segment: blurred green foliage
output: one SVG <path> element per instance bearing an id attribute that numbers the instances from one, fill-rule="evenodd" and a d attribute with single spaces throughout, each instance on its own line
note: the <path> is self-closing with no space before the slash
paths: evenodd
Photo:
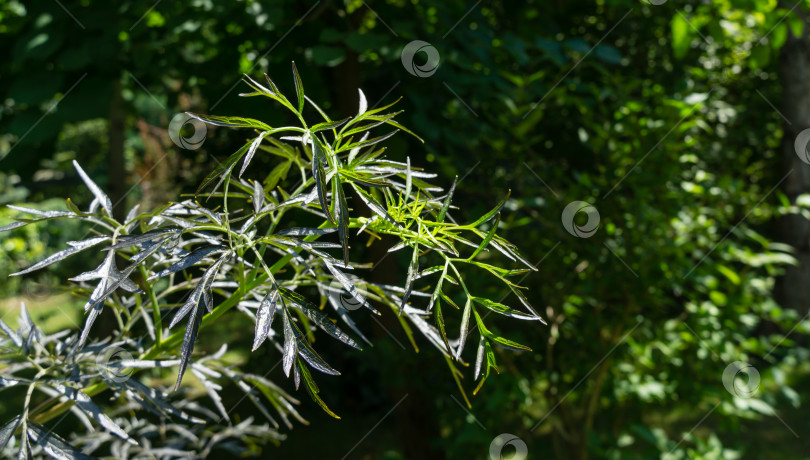
<path id="1" fill-rule="evenodd" d="M 372 105 L 403 96 L 403 123 L 425 139 L 425 146 L 403 138 L 391 143 L 390 157 L 438 167 L 448 187 L 456 174 L 461 180 L 455 199 L 474 216 L 493 206 L 493 192 L 513 191 L 502 228 L 540 270 L 526 279 L 532 303 L 550 319 L 548 327 L 510 327 L 509 335 L 534 348 L 533 354 L 496 349 L 501 372 L 465 408 L 438 355 L 391 362 L 386 357 L 397 344 L 377 324 L 365 324 L 384 341 L 371 351 L 374 367 L 353 355 L 330 357 L 349 369 L 340 380 L 323 384 L 324 399 L 348 421 L 316 420 L 312 427 L 296 429 L 278 450 L 279 456 L 348 450 L 408 392 L 409 399 L 352 452 L 356 458 L 486 458 L 491 440 L 501 432 L 514 433 L 527 443 L 530 458 L 805 458 L 809 441 L 800 437 L 810 426 L 798 406 L 810 396 L 806 335 L 810 330 L 804 311 L 786 310 L 774 301 L 773 286 L 783 267 L 794 262 L 790 249 L 775 242 L 778 216 L 795 210 L 777 188 L 784 179 L 778 152 L 783 122 L 772 104 L 781 100 L 776 61 L 789 33 L 803 34 L 805 3 L 792 11 L 772 1 L 652 2 L 630 0 L 491 2 L 421 0 L 274 2 L 163 1 L 158 3 L 85 1 L 37 2 L 0 1 L 0 65 L 3 84 L 0 122 L 0 204 L 72 195 L 78 179 L 67 166 L 74 157 L 97 172 L 103 187 L 109 147 L 111 101 L 118 86 L 123 100 L 127 200 L 133 202 L 190 190 L 199 180 L 196 167 L 214 162 L 208 152 L 230 151 L 224 133 L 211 129 L 201 151 L 177 150 L 165 131 L 173 114 L 185 110 L 257 117 L 279 123 L 281 115 L 264 104 L 239 102 L 234 88 L 240 74 L 278 73 L 296 59 L 314 100 L 329 100 L 324 109 L 348 115 L 356 111 L 356 88 L 362 86 Z M 0 276 L 39 259 L 72 237 L 72 228 L 43 226 L 20 229 L 1 239 Z M 411 75 L 400 62 L 401 51 L 411 40 L 425 40 L 442 56 L 437 73 L 424 79 Z M 566 233 L 560 217 L 567 204 L 578 199 L 596 206 L 600 227 L 590 239 Z M 762 378 L 754 398 L 734 396 L 723 387 L 722 373 L 734 360 L 752 363 Z M 15 281 L 1 281 L 0 296 L 12 296 L 23 290 Z M 404 272 L 409 261 L 391 256 L 384 268 Z M 250 356 L 258 369 L 269 368 L 266 354 Z M 497 285 L 483 278 L 466 281 L 485 290 Z M 256 158 L 269 170 L 276 165 L 271 158 Z M 324 447 L 311 441 L 329 439 Z"/>

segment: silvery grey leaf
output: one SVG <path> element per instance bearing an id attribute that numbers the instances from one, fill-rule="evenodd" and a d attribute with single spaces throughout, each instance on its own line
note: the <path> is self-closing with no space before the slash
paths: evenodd
<path id="1" fill-rule="evenodd" d="M 321 229 L 317 228 L 292 227 L 292 228 L 285 229 L 278 232 L 277 231 L 277 235 L 284 236 L 301 236 L 320 235 L 324 235 L 336 232 L 338 228 L 325 228 Z"/>
<path id="2" fill-rule="evenodd" d="M 42 447 L 43 451 L 52 457 L 58 460 L 89 460 L 93 458 L 84 454 L 75 448 L 62 438 L 50 430 L 46 430 L 38 424 L 28 422 L 28 435 L 34 443 Z"/>
<path id="3" fill-rule="evenodd" d="M 344 262 L 347 266 L 349 263 L 349 243 L 348 239 L 349 215 L 349 210 L 341 182 L 337 179 L 335 179 L 337 194 L 337 207 L 339 236 L 343 250 Z"/>
<path id="4" fill-rule="evenodd" d="M 152 230 L 142 234 L 122 236 L 118 238 L 118 242 L 107 249 L 110 250 L 125 248 L 132 246 L 138 246 L 150 242 L 162 240 L 172 236 L 179 235 L 182 231 L 182 229 L 178 227 L 166 227 Z"/>
<path id="5" fill-rule="evenodd" d="M 311 346 L 307 340 L 300 331 L 296 331 L 298 348 L 298 354 L 314 368 L 321 372 L 331 375 L 340 375 L 340 373 L 323 360 Z"/>
<path id="6" fill-rule="evenodd" d="M 270 413 L 266 407 L 259 399 L 256 395 L 256 393 L 248 384 L 241 380 L 238 380 L 236 385 L 240 387 L 245 394 L 245 398 L 246 396 L 262 414 L 266 418 L 268 419 L 275 428 L 279 428 L 279 425 L 275 419 Z"/>
<path id="7" fill-rule="evenodd" d="M 276 309 L 276 306 L 278 291 L 273 291 L 273 292 L 266 294 L 259 307 L 256 314 L 255 333 L 252 351 L 255 351 L 265 341 L 269 334 Z"/>
<path id="8" fill-rule="evenodd" d="M 473 379 L 477 379 L 481 374 L 481 369 L 484 357 L 485 345 L 485 339 L 483 335 L 480 335 L 479 343 L 473 376 Z"/>
<path id="9" fill-rule="evenodd" d="M 361 199 L 369 208 L 373 212 L 381 217 L 400 227 L 402 226 L 392 217 L 388 214 L 386 208 L 377 202 L 373 197 L 353 183 L 350 183 L 352 187 Z"/>
<path id="10" fill-rule="evenodd" d="M 309 319 L 325 332 L 334 338 L 356 349 L 360 349 L 359 345 L 349 336 L 339 328 L 326 316 L 316 307 L 303 296 L 295 292 L 282 287 L 280 289 L 283 295 L 297 304 Z"/>
<path id="11" fill-rule="evenodd" d="M 261 143 L 263 139 L 269 132 L 264 130 L 251 144 L 247 152 L 243 161 L 243 164 L 238 177 L 241 177 L 254 156 L 255 152 Z"/>
<path id="12" fill-rule="evenodd" d="M 131 208 L 128 212 L 124 221 L 125 223 L 126 232 L 129 233 L 134 226 L 137 222 L 136 218 L 140 209 L 140 204 L 137 204 Z"/>
<path id="13" fill-rule="evenodd" d="M 92 401 L 88 395 L 74 388 L 65 386 L 55 382 L 48 382 L 49 386 L 68 398 L 74 401 L 77 407 L 107 430 L 120 437 L 133 445 L 137 445 L 137 442 L 128 435 L 126 431 L 110 419 L 107 415 L 103 413 L 102 409 Z"/>
<path id="14" fill-rule="evenodd" d="M 189 296 L 180 309 L 175 315 L 170 323 L 169 328 L 171 329 L 189 313 L 193 309 L 197 306 L 202 296 L 203 288 L 202 281 L 190 292 Z"/>
<path id="15" fill-rule="evenodd" d="M 429 324 L 419 315 L 420 311 L 409 306 L 406 306 L 404 313 L 408 318 L 423 334 L 444 356 L 449 357 L 451 356 L 446 349 L 445 343 L 444 342 L 438 331 Z"/>
<path id="16" fill-rule="evenodd" d="M 367 111 L 368 107 L 367 99 L 362 90 L 358 88 L 359 98 L 359 105 L 357 117 L 363 114 Z"/>
<path id="17" fill-rule="evenodd" d="M 13 209 L 17 211 L 49 218 L 74 216 L 77 215 L 73 212 L 68 211 L 48 210 L 41 210 L 19 206 L 13 205 L 7 205 L 8 208 Z"/>
<path id="18" fill-rule="evenodd" d="M 167 399 L 167 395 L 161 391 L 147 386 L 140 382 L 134 378 L 123 381 L 122 385 L 126 387 L 131 391 L 135 391 L 142 396 L 156 408 L 167 414 L 195 424 L 201 424 L 205 421 L 192 416 L 171 404 Z"/>
<path id="19" fill-rule="evenodd" d="M 0 452 L 6 446 L 16 430 L 19 426 L 21 421 L 21 415 L 17 415 L 0 428 Z"/>
<path id="20" fill-rule="evenodd" d="M 29 222 L 24 222 L 18 221 L 2 227 L 0 227 L 0 232 L 3 232 L 12 230 L 23 227 L 29 224 Z"/>
<path id="21" fill-rule="evenodd" d="M 253 186 L 254 186 L 253 197 L 253 202 L 254 210 L 255 214 L 259 214 L 259 213 L 262 208 L 264 201 L 265 196 L 264 194 L 264 190 L 260 181 L 254 181 Z"/>
<path id="22" fill-rule="evenodd" d="M 178 372 L 178 377 L 175 386 L 175 392 L 178 389 L 193 351 L 198 332 L 202 321 L 203 313 L 200 308 L 194 308 L 190 315 L 183 341 L 181 353 L 181 363 Z"/>
<path id="23" fill-rule="evenodd" d="M 81 178 L 103 208 L 107 212 L 108 216 L 112 216 L 112 204 L 110 199 L 84 171 L 74 159 L 73 164 Z"/>
<path id="24" fill-rule="evenodd" d="M 334 266 L 335 265 L 325 260 L 323 261 L 327 268 L 338 281 L 359 304 L 368 308 L 372 311 L 379 315 L 379 314 L 368 302 L 365 297 L 361 294 L 348 277 Z"/>
<path id="25" fill-rule="evenodd" d="M 412 258 L 408 268 L 407 278 L 405 287 L 405 291 L 400 305 L 400 314 L 401 314 L 410 296 L 412 291 L 413 283 L 418 273 L 418 264 L 419 256 L 418 243 L 415 243 Z"/>
<path id="26" fill-rule="evenodd" d="M 468 335 L 469 325 L 469 320 L 472 307 L 472 301 L 468 298 L 465 304 L 462 316 L 460 331 L 459 341 L 457 347 L 455 351 L 455 359 L 459 360 L 465 344 Z"/>
<path id="27" fill-rule="evenodd" d="M 292 327 L 291 320 L 284 304 L 283 298 L 281 298 L 282 305 L 284 337 L 283 362 L 283 369 L 287 377 L 289 377 L 294 363 L 294 359 L 297 353 L 297 349 L 295 337 Z"/>
<path id="28" fill-rule="evenodd" d="M 9 326 L 5 322 L 0 319 L 0 330 L 8 336 L 11 340 L 17 347 L 21 347 L 23 343 L 22 338 Z"/>
<path id="29" fill-rule="evenodd" d="M 57 262 L 83 250 L 87 249 L 95 245 L 110 239 L 108 236 L 100 236 L 77 242 L 69 242 L 70 247 L 69 247 L 51 255 L 43 260 L 24 270 L 14 273 L 8 276 L 17 276 L 29 273 Z"/>
<path id="30" fill-rule="evenodd" d="M 348 164 L 352 164 L 353 162 L 360 150 L 360 147 L 356 147 L 351 149 L 348 156 L 347 161 Z M 366 141 L 369 135 L 369 132 L 365 132 L 362 137 L 361 136 L 360 142 Z"/>
<path id="31" fill-rule="evenodd" d="M 179 261 L 171 265 L 167 268 L 149 277 L 148 282 L 188 268 L 199 262 L 207 256 L 216 252 L 224 250 L 223 248 L 218 246 L 207 246 L 205 247 L 197 248 Z"/>
<path id="32" fill-rule="evenodd" d="M 208 379 L 203 373 L 198 370 L 196 365 L 192 364 L 191 369 L 191 373 L 198 379 L 205 389 L 207 394 L 222 417 L 225 420 L 229 423 L 231 422 L 228 413 L 223 404 L 220 396 L 218 392 L 222 390 L 222 387 Z"/>

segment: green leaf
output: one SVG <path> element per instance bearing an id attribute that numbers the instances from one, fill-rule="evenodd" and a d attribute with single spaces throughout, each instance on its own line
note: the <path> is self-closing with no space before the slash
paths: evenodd
<path id="1" fill-rule="evenodd" d="M 336 224 L 335 218 L 330 211 L 327 195 L 326 186 L 326 177 L 324 167 L 326 161 L 325 152 L 321 143 L 317 136 L 312 136 L 313 153 L 312 162 L 312 173 L 315 178 L 319 201 L 323 212 L 331 223 Z"/>
<path id="2" fill-rule="evenodd" d="M 339 235 L 343 249 L 344 261 L 345 265 L 349 265 L 349 244 L 348 240 L 349 224 L 349 210 L 342 184 L 339 179 L 335 178 L 336 189 L 337 193 L 337 206 Z"/>
<path id="3" fill-rule="evenodd" d="M 305 386 L 312 399 L 328 414 L 337 419 L 341 418 L 333 412 L 318 395 L 319 390 L 307 368 L 299 361 L 298 366 L 300 372 L 304 379 Z"/>
<path id="4" fill-rule="evenodd" d="M 341 120 L 324 122 L 316 124 L 309 129 L 313 133 L 326 130 L 338 128 L 352 118 L 348 117 Z"/>
<path id="5" fill-rule="evenodd" d="M 474 222 L 465 226 L 465 228 L 474 228 L 489 220 L 502 209 L 509 197 L 511 193 L 511 190 L 509 190 L 506 195 L 498 205 L 483 216 Z"/>
<path id="6" fill-rule="evenodd" d="M 341 168 L 338 172 L 341 176 L 346 178 L 350 180 L 351 182 L 355 182 L 368 187 L 387 187 L 391 185 L 390 183 L 384 180 L 380 179 L 373 178 L 369 176 L 350 170 Z"/>
<path id="7" fill-rule="evenodd" d="M 187 115 L 191 117 L 212 125 L 219 126 L 237 128 L 252 128 L 264 131 L 272 131 L 272 127 L 258 120 L 249 118 L 237 117 L 219 116 L 195 114 L 187 111 Z"/>
<path id="8" fill-rule="evenodd" d="M 492 239 L 495 234 L 499 224 L 500 220 L 500 213 L 497 213 L 496 219 L 487 235 L 473 253 L 467 260 L 471 260 L 475 258 L 489 243 Z"/>
<path id="9" fill-rule="evenodd" d="M 292 162 L 288 161 L 279 164 L 275 166 L 265 179 L 264 182 L 265 185 L 268 190 L 272 191 L 280 181 L 285 179 L 288 173 L 291 166 Z"/>
<path id="10" fill-rule="evenodd" d="M 305 101 L 304 91 L 303 84 L 294 61 L 292 63 L 292 68 L 294 76 L 295 88 L 297 93 L 298 105 L 298 114 L 302 113 Z"/>
<path id="11" fill-rule="evenodd" d="M 500 303 L 485 298 L 477 297 L 472 297 L 472 300 L 490 310 L 503 315 L 506 316 L 518 319 L 529 320 L 540 320 L 540 318 L 520 312 Z"/>
<path id="12" fill-rule="evenodd" d="M 437 218 L 437 222 L 440 223 L 444 222 L 445 217 L 448 210 L 450 206 L 452 199 L 458 180 L 458 176 L 455 176 L 453 183 L 450 188 L 444 202 L 443 203 L 441 209 Z"/>
<path id="13" fill-rule="evenodd" d="M 402 314 L 412 291 L 414 281 L 418 273 L 418 264 L 419 256 L 418 243 L 415 242 L 411 261 L 408 268 L 407 278 L 404 292 L 400 306 L 400 315 Z"/>

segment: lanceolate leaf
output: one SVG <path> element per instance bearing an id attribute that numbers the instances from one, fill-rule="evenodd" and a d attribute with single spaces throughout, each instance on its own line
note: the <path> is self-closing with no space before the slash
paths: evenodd
<path id="1" fill-rule="evenodd" d="M 463 310 L 461 323 L 460 330 L 460 334 L 455 354 L 455 359 L 459 360 L 465 344 L 467 337 L 469 333 L 469 322 L 471 311 L 474 308 L 470 299 L 468 298 L 466 302 Z"/>
<path id="2" fill-rule="evenodd" d="M 102 207 L 106 212 L 108 216 L 112 216 L 112 204 L 110 199 L 84 171 L 74 159 L 73 164 L 78 173 L 88 188 L 93 194 Z"/>
<path id="3" fill-rule="evenodd" d="M 29 224 L 29 222 L 14 222 L 10 224 L 2 227 L 0 227 L 0 232 L 3 232 L 12 230 L 25 226 Z"/>
<path id="4" fill-rule="evenodd" d="M 386 140 L 396 134 L 399 130 L 395 130 L 391 132 L 381 136 L 351 144 L 347 144 L 340 147 L 336 152 L 337 153 L 347 150 L 362 148 L 377 144 Z"/>
<path id="5" fill-rule="evenodd" d="M 283 361 L 283 370 L 288 378 L 296 357 L 298 352 L 294 333 L 292 327 L 291 319 L 289 317 L 289 313 L 282 297 L 283 328 L 284 332 Z"/>
<path id="6" fill-rule="evenodd" d="M 299 355 L 313 367 L 321 372 L 331 375 L 341 375 L 338 371 L 333 368 L 322 358 L 318 354 L 311 346 L 303 334 L 294 323 L 291 323 L 297 349 Z"/>
<path id="7" fill-rule="evenodd" d="M 313 133 L 326 130 L 333 129 L 339 127 L 352 118 L 349 117 L 344 119 L 335 121 L 325 122 L 320 123 L 315 125 L 310 129 Z"/>
<path id="8" fill-rule="evenodd" d="M 457 184 L 458 176 L 455 176 L 454 180 L 442 205 L 441 209 L 437 218 L 437 222 L 441 223 L 444 222 L 445 217 L 450 206 L 455 189 Z"/>
<path id="9" fill-rule="evenodd" d="M 217 246 L 205 246 L 196 249 L 178 261 L 174 263 L 167 268 L 149 277 L 148 282 L 188 268 L 199 262 L 209 255 L 222 251 L 224 248 Z"/>
<path id="10" fill-rule="evenodd" d="M 306 389 L 314 401 L 328 414 L 336 419 L 340 419 L 340 417 L 330 410 L 323 400 L 318 396 L 319 390 L 307 368 L 303 364 L 299 362 L 298 367 L 299 370 L 304 379 Z"/>
<path id="11" fill-rule="evenodd" d="M 22 271 L 14 273 L 8 276 L 17 276 L 29 273 L 57 262 L 77 253 L 110 239 L 107 235 L 101 237 L 97 237 L 77 242 L 69 242 L 70 247 L 53 254 L 45 259 Z"/>
<path id="12" fill-rule="evenodd" d="M 522 313 L 502 304 L 485 298 L 477 297 L 472 297 L 473 301 L 497 313 L 513 318 L 527 320 L 535 320 L 542 321 L 540 317 L 530 315 Z"/>
<path id="13" fill-rule="evenodd" d="M 75 448 L 66 441 L 51 430 L 46 430 L 38 424 L 28 422 L 28 434 L 32 442 L 42 447 L 43 451 L 53 458 L 60 460 L 90 460 L 93 458 L 84 454 Z"/>
<path id="14" fill-rule="evenodd" d="M 303 110 L 305 100 L 303 84 L 302 82 L 296 66 L 294 62 L 292 64 L 292 68 L 294 76 L 294 80 L 298 103 L 298 113 L 300 114 Z"/>
<path id="15" fill-rule="evenodd" d="M 138 443 L 133 439 L 119 426 L 103 413 L 102 409 L 92 401 L 88 395 L 79 390 L 56 383 L 49 383 L 50 387 L 67 397 L 69 399 L 75 402 L 76 406 L 87 415 L 98 423 L 107 430 L 134 445 Z"/>
<path id="16" fill-rule="evenodd" d="M 199 283 L 190 294 L 189 298 L 173 319 L 170 328 L 191 311 L 183 341 L 181 352 L 181 361 L 175 386 L 175 391 L 178 389 L 192 354 L 204 313 L 200 305 L 200 299 L 205 294 L 210 300 L 210 293 L 207 292 L 221 265 L 231 254 L 230 250 L 224 254 L 212 265 L 205 271 Z"/>
<path id="17" fill-rule="evenodd" d="M 482 250 L 486 248 L 486 247 L 492 239 L 498 227 L 500 220 L 500 213 L 498 213 L 496 217 L 495 221 L 492 225 L 491 229 L 481 243 L 469 258 L 471 260 L 475 258 Z"/>
<path id="18" fill-rule="evenodd" d="M 476 227 L 479 225 L 489 220 L 502 209 L 509 197 L 512 191 L 508 191 L 506 195 L 500 203 L 494 208 L 474 222 L 465 227 L 472 228 Z"/>
<path id="19" fill-rule="evenodd" d="M 265 196 L 264 194 L 264 190 L 260 181 L 254 181 L 253 184 L 254 188 L 253 195 L 253 201 L 254 211 L 257 215 L 259 213 L 263 205 Z M 271 191 L 275 186 L 275 184 L 270 187 Z"/>
<path id="20" fill-rule="evenodd" d="M 2 451 L 9 441 L 20 424 L 21 420 L 21 416 L 17 415 L 0 428 L 0 451 Z"/>
<path id="21" fill-rule="evenodd" d="M 312 137 L 313 152 L 312 167 L 312 173 L 315 178 L 319 201 L 322 209 L 327 218 L 334 224 L 335 220 L 330 211 L 327 195 L 326 182 L 326 177 L 324 168 L 325 158 L 325 153 L 321 144 L 316 135 Z"/>
<path id="22" fill-rule="evenodd" d="M 408 268 L 407 278 L 405 286 L 405 291 L 401 301 L 400 310 L 400 315 L 404 309 L 411 294 L 413 283 L 418 273 L 418 267 L 419 253 L 418 244 L 414 244 L 414 248 L 411 261 Z"/>
<path id="23" fill-rule="evenodd" d="M 343 249 L 344 262 L 347 266 L 349 263 L 349 244 L 348 239 L 349 215 L 349 211 L 342 184 L 336 177 L 335 181 L 338 198 L 337 199 L 338 207 L 337 205 L 339 235 Z"/>
<path id="24" fill-rule="evenodd" d="M 153 230 L 139 235 L 132 235 L 120 237 L 115 245 L 110 246 L 109 250 L 125 248 L 132 246 L 136 246 L 178 236 L 183 230 L 179 227 L 167 227 Z"/>
<path id="25" fill-rule="evenodd" d="M 348 335 L 334 324 L 333 322 L 303 296 L 295 292 L 282 287 L 281 290 L 283 296 L 301 306 L 302 310 L 309 319 L 325 332 L 334 338 L 356 349 L 360 349 L 359 345 Z"/>
<path id="26" fill-rule="evenodd" d="M 276 309 L 278 291 L 273 291 L 273 292 L 266 294 L 260 305 L 256 315 L 255 335 L 252 350 L 253 351 L 259 348 L 269 335 Z"/>
<path id="27" fill-rule="evenodd" d="M 350 279 L 343 273 L 326 260 L 323 261 L 327 268 L 358 304 L 366 307 L 378 314 L 379 314 L 368 302 L 365 298 L 354 285 Z"/>
<path id="28" fill-rule="evenodd" d="M 314 228 L 293 227 L 286 229 L 277 232 L 278 235 L 287 236 L 302 236 L 321 235 L 325 235 L 331 233 L 333 233 L 338 229 L 334 228 L 322 228 L 324 229 Z"/>
<path id="29" fill-rule="evenodd" d="M 251 143 L 248 149 L 244 160 L 243 165 L 239 173 L 239 177 L 241 177 L 252 159 L 256 150 L 261 143 L 264 138 L 269 132 L 265 131 L 260 133 L 258 137 Z"/>
<path id="30" fill-rule="evenodd" d="M 272 130 L 272 127 L 260 121 L 251 118 L 219 116 L 196 114 L 189 112 L 185 113 L 191 117 L 212 125 L 235 128 L 252 128 L 264 131 L 268 131 Z"/>

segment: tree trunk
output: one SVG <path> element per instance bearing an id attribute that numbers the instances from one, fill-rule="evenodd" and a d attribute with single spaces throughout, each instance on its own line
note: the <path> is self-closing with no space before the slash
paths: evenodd
<path id="1" fill-rule="evenodd" d="M 125 120 L 124 103 L 121 93 L 121 86 L 120 77 L 116 76 L 116 79 L 112 86 L 112 94 L 109 112 L 109 154 L 108 158 L 109 178 L 107 189 L 113 205 L 113 216 L 120 221 L 125 217 L 126 210 L 125 195 L 125 175 L 124 142 L 125 138 L 124 127 Z"/>
<path id="2" fill-rule="evenodd" d="M 781 51 L 779 67 L 783 91 L 782 112 L 786 119 L 782 147 L 783 170 L 781 176 L 788 175 L 783 184 L 783 191 L 793 204 L 800 194 L 810 193 L 810 166 L 801 160 L 794 147 L 796 136 L 804 130 L 810 128 L 810 42 L 806 33 L 799 37 L 793 36 L 789 31 L 789 36 Z M 795 255 L 799 262 L 799 267 L 788 267 L 785 274 L 777 285 L 776 296 L 783 307 L 804 311 L 810 306 L 810 220 L 798 215 L 791 215 L 782 218 L 779 225 L 781 240 L 797 249 Z M 807 159 L 806 153 L 800 151 Z"/>

